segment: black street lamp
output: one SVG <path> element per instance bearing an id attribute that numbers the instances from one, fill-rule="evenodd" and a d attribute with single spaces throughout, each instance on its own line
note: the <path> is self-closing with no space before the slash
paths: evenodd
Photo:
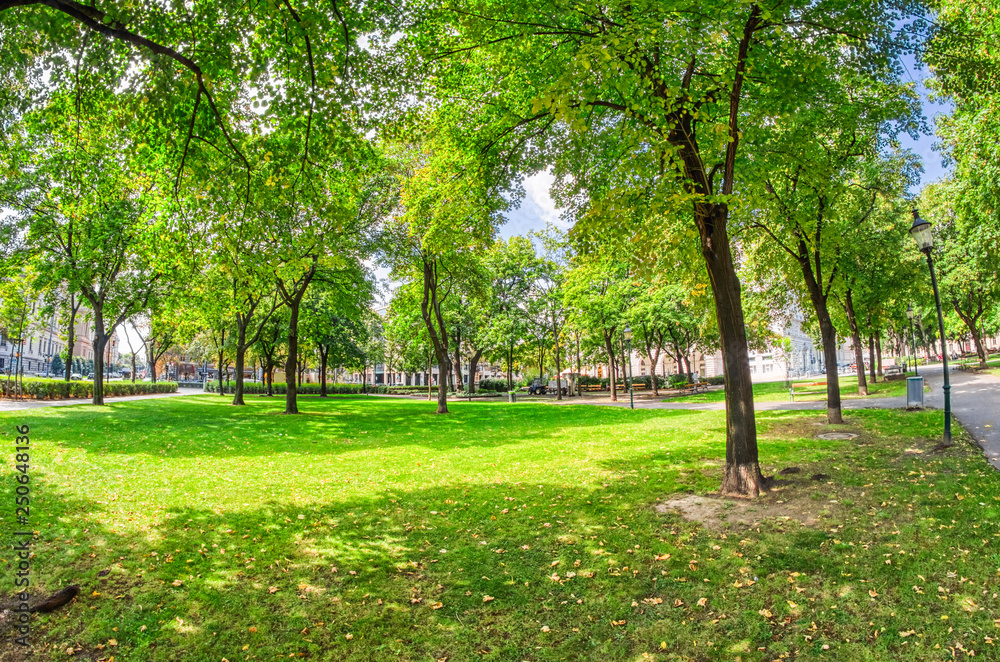
<path id="1" fill-rule="evenodd" d="M 634 385 L 632 373 L 631 356 L 631 346 L 632 332 L 629 326 L 624 329 L 623 337 L 626 342 L 627 359 L 629 370 L 629 384 L 630 404 L 630 408 L 634 410 L 634 397 L 633 393 L 634 389 Z"/>
<path id="2" fill-rule="evenodd" d="M 933 239 L 931 231 L 931 224 L 920 217 L 916 208 L 913 212 L 914 221 L 909 231 L 914 239 L 919 250 L 925 254 L 929 267 L 939 323 L 939 329 L 942 346 L 944 410 L 945 419 L 944 432 L 944 443 L 951 445 L 951 412 L 949 372 L 944 323 L 938 287 L 932 259 Z"/>
<path id="3" fill-rule="evenodd" d="M 914 368 L 915 376 L 919 376 L 917 356 L 916 354 L 915 339 L 913 321 L 915 314 L 912 304 L 910 304 L 906 312 L 906 315 L 909 321 L 911 336 L 911 343 L 914 360 Z"/>

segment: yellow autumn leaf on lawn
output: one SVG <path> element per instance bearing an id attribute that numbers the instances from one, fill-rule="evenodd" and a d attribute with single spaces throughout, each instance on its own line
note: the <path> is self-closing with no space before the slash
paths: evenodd
<path id="1" fill-rule="evenodd" d="M 869 595 L 873 598 L 878 596 L 878 594 L 876 590 L 872 589 L 869 590 Z"/>
<path id="2" fill-rule="evenodd" d="M 272 594 L 278 591 L 279 589 L 276 587 L 272 586 L 268 588 L 268 591 L 271 595 Z"/>
<path id="3" fill-rule="evenodd" d="M 493 601 L 495 598 L 493 596 L 485 595 L 483 596 L 483 600 L 484 604 L 486 602 Z"/>
<path id="4" fill-rule="evenodd" d="M 767 618 L 771 618 L 773 613 L 766 609 L 760 609 L 758 613 L 764 617 Z"/>
<path id="5" fill-rule="evenodd" d="M 707 598 L 703 597 L 697 601 L 697 606 L 701 607 L 705 607 L 707 604 Z"/>
<path id="6" fill-rule="evenodd" d="M 436 610 L 441 608 L 444 606 L 442 602 L 436 602 L 431 605 L 432 609 Z"/>
<path id="7" fill-rule="evenodd" d="M 172 582 L 172 586 L 178 587 L 182 585 L 183 583 L 183 581 L 178 579 Z"/>

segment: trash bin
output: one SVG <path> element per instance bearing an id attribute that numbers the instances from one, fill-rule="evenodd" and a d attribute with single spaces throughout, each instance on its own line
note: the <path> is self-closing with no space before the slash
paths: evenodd
<path id="1" fill-rule="evenodd" d="M 509 397 L 508 402 L 511 403 L 515 403 L 516 401 L 516 391 L 509 391 L 508 394 Z"/>
<path id="2" fill-rule="evenodd" d="M 906 405 L 907 409 L 924 408 L 924 378 L 920 376 L 907 377 L 907 400 Z"/>

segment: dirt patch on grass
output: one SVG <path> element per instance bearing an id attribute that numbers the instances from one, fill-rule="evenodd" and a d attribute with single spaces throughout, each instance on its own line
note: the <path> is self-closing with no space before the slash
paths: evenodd
<path id="1" fill-rule="evenodd" d="M 754 500 L 725 498 L 716 494 L 702 495 L 681 494 L 670 497 L 655 505 L 654 509 L 661 514 L 675 513 L 689 521 L 696 522 L 709 529 L 717 531 L 736 528 L 747 528 L 752 527 L 769 518 L 797 521 L 806 526 L 813 527 L 823 526 L 823 519 L 833 516 L 830 499 L 812 500 L 807 495 L 815 492 L 802 483 L 818 483 L 825 479 L 815 480 L 807 476 L 798 477 L 794 480 L 779 480 L 769 493 Z M 806 489 L 793 489 L 799 487 Z"/>
<path id="2" fill-rule="evenodd" d="M 797 437 L 813 438 L 820 434 L 835 432 L 844 432 L 859 435 L 857 442 L 864 436 L 864 431 L 851 423 L 832 425 L 827 423 L 825 417 L 814 417 L 810 416 L 779 420 L 770 420 L 760 426 L 759 439 L 777 439 L 786 440 Z"/>

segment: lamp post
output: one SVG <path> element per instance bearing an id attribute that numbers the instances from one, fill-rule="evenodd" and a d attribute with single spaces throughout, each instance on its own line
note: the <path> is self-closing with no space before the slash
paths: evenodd
<path id="1" fill-rule="evenodd" d="M 627 326 L 624 330 L 623 336 L 626 343 L 626 347 L 629 372 L 629 384 L 630 404 L 630 408 L 634 410 L 634 387 L 632 374 L 631 355 L 631 345 L 632 333 L 630 327 Z"/>
<path id="2" fill-rule="evenodd" d="M 945 419 L 944 428 L 944 443 L 951 445 L 951 412 L 949 372 L 947 350 L 945 343 L 945 331 L 942 311 L 938 287 L 932 259 L 933 239 L 930 223 L 919 216 L 918 210 L 914 208 L 913 213 L 914 221 L 909 231 L 917 245 L 918 249 L 925 254 L 929 268 L 939 324 L 939 329 L 942 345 L 943 376 L 944 412 Z"/>
<path id="3" fill-rule="evenodd" d="M 915 336 L 914 332 L 913 321 L 915 314 L 912 304 L 911 303 L 906 311 L 906 315 L 909 321 L 911 333 L 911 343 L 914 359 L 914 368 L 915 376 L 919 376 L 918 368 L 918 364 L 915 345 Z"/>

